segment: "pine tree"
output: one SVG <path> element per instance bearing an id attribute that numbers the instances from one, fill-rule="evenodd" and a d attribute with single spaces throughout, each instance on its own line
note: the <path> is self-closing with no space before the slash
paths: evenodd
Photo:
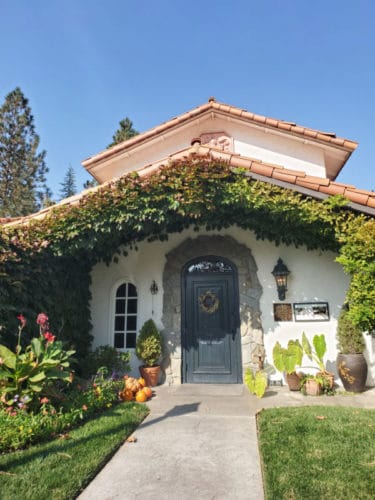
<path id="1" fill-rule="evenodd" d="M 86 189 L 87 189 L 98 186 L 98 182 L 94 179 L 89 179 L 91 180 L 86 180 L 83 185 L 83 188 Z"/>
<path id="2" fill-rule="evenodd" d="M 46 188 L 45 181 L 45 175 L 48 171 L 45 162 L 45 151 L 38 152 L 39 142 L 39 136 L 35 133 L 34 121 L 28 101 L 18 87 L 7 95 L 3 104 L 0 108 L 0 216 L 8 217 L 15 216 L 22 216 L 34 212 L 40 208 L 40 199 Z"/>
<path id="3" fill-rule="evenodd" d="M 60 192 L 61 197 L 59 198 L 62 199 L 67 198 L 74 195 L 77 191 L 75 178 L 75 174 L 74 170 L 72 166 L 69 166 L 69 167 L 62 183 L 60 183 L 61 187 Z"/>
<path id="4" fill-rule="evenodd" d="M 132 121 L 127 117 L 126 118 L 120 121 L 119 124 L 120 126 L 113 136 L 113 143 L 109 144 L 108 148 L 113 146 L 121 142 L 131 138 L 139 134 L 139 132 L 134 129 Z"/>

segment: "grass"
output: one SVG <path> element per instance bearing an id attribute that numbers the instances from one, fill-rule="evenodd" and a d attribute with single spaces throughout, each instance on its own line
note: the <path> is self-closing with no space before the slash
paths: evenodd
<path id="1" fill-rule="evenodd" d="M 0 455 L 0 500 L 36 499 L 41 500 L 51 500 L 74 499 L 98 472 L 124 441 L 147 415 L 148 411 L 146 406 L 133 403 L 122 403 L 103 413 L 98 417 L 50 442 L 32 446 L 26 450 Z"/>
<path id="2" fill-rule="evenodd" d="M 287 500 L 371 499 L 375 498 L 375 410 L 337 407 L 318 407 L 278 408 L 262 411 L 258 416 L 259 443 L 264 477 L 265 495 L 267 500 Z"/>

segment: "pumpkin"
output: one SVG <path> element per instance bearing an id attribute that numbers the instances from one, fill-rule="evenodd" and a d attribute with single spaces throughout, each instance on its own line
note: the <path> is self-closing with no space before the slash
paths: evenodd
<path id="1" fill-rule="evenodd" d="M 133 392 L 129 389 L 126 389 L 119 393 L 120 397 L 123 401 L 132 401 L 134 398 Z"/>
<path id="2" fill-rule="evenodd" d="M 140 390 L 141 388 L 139 383 L 138 380 L 132 377 L 129 377 L 125 379 L 125 387 L 126 389 L 130 389 L 134 394 Z"/>
<path id="3" fill-rule="evenodd" d="M 143 388 L 146 386 L 146 382 L 144 378 L 143 379 L 142 377 L 138 379 L 138 382 L 142 389 Z"/>
<path id="4" fill-rule="evenodd" d="M 142 388 L 142 390 L 137 391 L 135 398 L 137 402 L 145 402 L 147 399 L 147 397 L 145 393 Z"/>
<path id="5" fill-rule="evenodd" d="M 153 395 L 152 390 L 151 388 L 146 386 L 146 387 L 143 388 L 143 391 L 146 395 L 147 399 L 150 399 L 152 396 Z"/>

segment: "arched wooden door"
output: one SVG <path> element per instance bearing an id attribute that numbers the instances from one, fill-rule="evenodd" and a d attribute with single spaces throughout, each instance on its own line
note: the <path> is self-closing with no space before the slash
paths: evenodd
<path id="1" fill-rule="evenodd" d="M 242 383 L 242 370 L 239 325 L 239 308 L 237 272 L 234 265 L 225 258 L 214 256 L 207 256 L 192 260 L 183 268 L 182 283 L 182 325 L 183 359 L 182 368 L 183 383 Z"/>

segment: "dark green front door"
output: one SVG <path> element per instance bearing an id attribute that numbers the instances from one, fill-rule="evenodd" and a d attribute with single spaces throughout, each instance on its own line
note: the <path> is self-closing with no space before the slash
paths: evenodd
<path id="1" fill-rule="evenodd" d="M 231 263 L 221 258 L 210 256 L 193 261 L 185 267 L 183 281 L 183 380 L 187 383 L 242 383 L 242 375 L 240 354 L 238 289 L 236 271 Z"/>

